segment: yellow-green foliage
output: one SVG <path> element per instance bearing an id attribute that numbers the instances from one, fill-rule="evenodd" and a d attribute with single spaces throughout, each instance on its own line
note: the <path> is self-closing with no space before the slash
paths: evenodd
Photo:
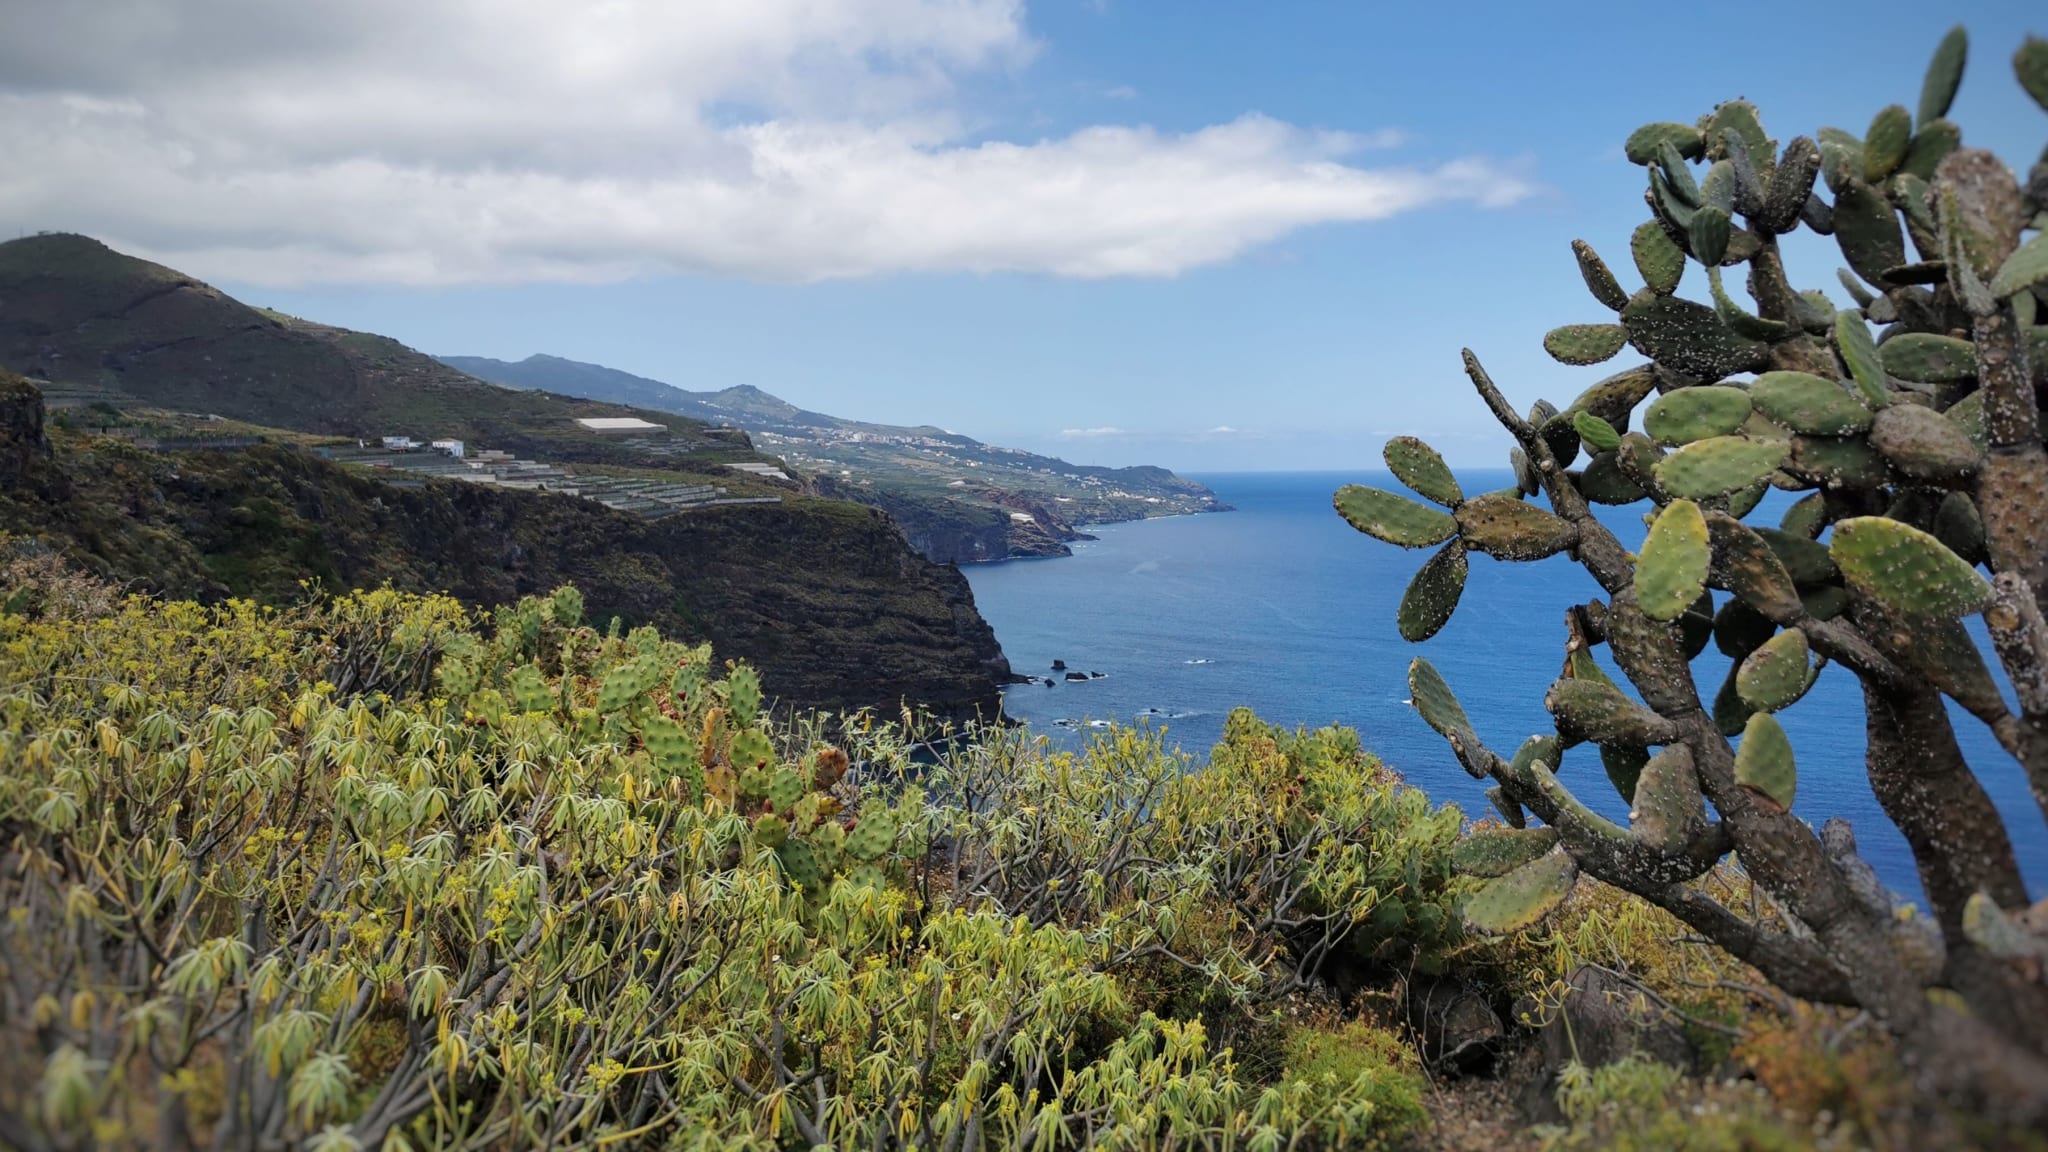
<path id="1" fill-rule="evenodd" d="M 1447 848 L 1459 819 L 1399 787 L 1344 734 L 1287 735 L 1238 716 L 1212 773 L 1192 775 L 1151 736 L 1117 731 L 1077 757 L 994 732 L 916 767 L 902 732 L 873 727 L 849 745 L 864 792 L 839 779 L 847 758 L 757 715 L 754 679 L 644 629 L 622 636 L 585 629 L 569 594 L 474 617 L 449 600 L 372 592 L 288 611 L 131 600 L 110 609 L 68 600 L 36 615 L 0 614 L 0 957 L 11 1006 L 0 1018 L 0 1128 L 52 1146 L 301 1146 L 326 1150 L 593 1145 L 712 1147 L 1316 1146 L 1400 1133 L 1416 1121 L 1407 1076 L 1309 1042 L 1296 1077 L 1250 1077 L 1198 1016 L 1177 1012 L 1142 979 L 1147 964 L 1169 963 L 1253 1021 L 1311 965 L 1358 944 L 1367 957 L 1435 955 L 1450 941 Z M 1395 901 L 1431 929 L 1408 943 L 1380 911 Z M 1273 893 L 1300 893 L 1292 918 L 1274 916 Z"/>
<path id="2" fill-rule="evenodd" d="M 1365 1021 L 1353 1021 L 1331 1029 L 1302 1028 L 1290 1039 L 1283 1079 L 1287 1090 L 1351 1103 L 1350 1111 L 1330 1106 L 1320 1135 L 1344 1147 L 1367 1148 L 1384 1147 L 1426 1126 L 1428 1118 L 1421 1102 L 1424 1084 L 1417 1054 L 1403 1038 Z"/>
<path id="3" fill-rule="evenodd" d="M 1794 1126 L 1775 1113 L 1768 1096 L 1751 1084 L 1734 1083 L 1698 1085 L 1685 1080 L 1679 1071 L 1638 1055 L 1595 1070 L 1572 1064 L 1563 1074 L 1556 1096 L 1569 1124 L 1542 1132 L 1546 1152 L 1565 1149 L 1598 1149 L 1604 1152 L 1791 1152 L 1808 1149 L 1851 1149 L 1860 1145 L 1823 1128 Z"/>

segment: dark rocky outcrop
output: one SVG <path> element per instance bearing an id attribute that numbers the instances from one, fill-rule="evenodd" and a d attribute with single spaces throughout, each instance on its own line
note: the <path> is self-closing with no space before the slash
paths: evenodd
<path id="1" fill-rule="evenodd" d="M 1010 670 L 961 573 L 911 554 L 881 512 L 850 504 L 797 497 L 780 504 L 701 509 L 651 522 L 572 497 L 442 481 L 415 488 L 395 487 L 289 447 L 269 443 L 242 451 L 163 455 L 110 439 L 59 432 L 56 458 L 41 468 L 65 479 L 64 498 L 52 498 L 49 484 L 0 486 L 0 530 L 41 539 L 105 575 L 162 593 L 208 599 L 234 595 L 285 603 L 304 595 L 299 582 L 314 579 L 330 590 L 389 585 L 411 591 L 445 591 L 471 604 L 490 607 L 570 581 L 583 590 L 591 619 L 655 624 L 678 638 L 710 641 L 718 658 L 746 658 L 784 702 L 805 707 L 926 705 L 951 716 L 992 715 Z M 40 427 L 40 402 L 33 415 L 12 407 L 11 429 Z M 31 442 L 18 432 L 6 445 L 5 460 L 16 460 Z"/>
<path id="2" fill-rule="evenodd" d="M 51 449 L 44 427 L 44 406 L 40 392 L 30 381 L 0 371 L 0 484 L 18 484 L 37 463 L 50 457 Z"/>

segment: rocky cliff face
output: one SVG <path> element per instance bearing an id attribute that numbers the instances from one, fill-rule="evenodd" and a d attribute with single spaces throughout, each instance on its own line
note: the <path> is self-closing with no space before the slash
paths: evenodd
<path id="1" fill-rule="evenodd" d="M 35 464 L 50 457 L 51 448 L 44 429 L 44 408 L 40 392 L 27 380 L 0 372 L 0 484 L 14 484 L 20 482 Z"/>
<path id="2" fill-rule="evenodd" d="M 995 505 L 952 500 L 939 496 L 927 498 L 898 489 L 857 485 L 828 476 L 814 477 L 811 490 L 824 497 L 858 502 L 886 512 L 913 550 L 938 563 L 959 564 L 1070 555 L 1069 541 L 1092 538 L 1078 532 L 1046 507 L 1014 494 L 999 494 Z M 1014 510 L 1032 518 L 1021 521 L 1009 515 Z"/>
<path id="3" fill-rule="evenodd" d="M 795 497 L 782 504 L 710 508 L 651 522 L 566 496 L 439 481 L 420 488 L 397 488 L 284 446 L 166 455 L 59 431 L 56 458 L 40 471 L 63 475 L 62 500 L 52 485 L 0 485 L 0 530 L 41 537 L 104 574 L 172 595 L 293 601 L 309 578 L 332 590 L 388 584 L 410 591 L 446 591 L 473 605 L 493 606 L 570 581 L 583 590 L 591 618 L 655 624 L 676 637 L 710 641 L 719 659 L 747 659 L 783 701 L 801 707 L 887 709 L 906 701 L 955 717 L 993 714 L 1010 669 L 959 572 L 911 554 L 882 512 L 841 502 Z M 40 427 L 40 400 L 31 419 L 9 408 L 8 429 Z M 12 461 L 23 438 L 18 433 L 0 455 Z"/>

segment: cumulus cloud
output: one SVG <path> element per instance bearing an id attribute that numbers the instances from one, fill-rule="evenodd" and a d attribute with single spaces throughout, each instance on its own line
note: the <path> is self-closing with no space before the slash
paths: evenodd
<path id="1" fill-rule="evenodd" d="M 982 71 L 1026 69 L 1036 50 L 1019 0 L 365 0 L 329 5 L 250 0 L 16 0 L 0 8 L 0 136 L 10 143 L 0 174 L 0 226 L 80 230 L 209 276 L 263 283 L 593 281 L 675 271 L 799 281 L 916 271 L 1024 272 L 1076 277 L 1165 276 L 1230 258 L 1309 224 L 1380 219 L 1436 202 L 1509 205 L 1531 191 L 1516 171 L 1477 157 L 1366 167 L 1356 157 L 1399 137 L 1314 131 L 1253 114 L 1184 133 L 1106 124 L 1034 141 L 978 138 L 956 84 Z"/>
<path id="2" fill-rule="evenodd" d="M 1112 426 L 1099 426 L 1101 427 L 1063 429 L 1058 435 L 1063 439 L 1091 439 L 1109 437 L 1116 437 L 1125 435 L 1124 431 L 1120 428 Z"/>

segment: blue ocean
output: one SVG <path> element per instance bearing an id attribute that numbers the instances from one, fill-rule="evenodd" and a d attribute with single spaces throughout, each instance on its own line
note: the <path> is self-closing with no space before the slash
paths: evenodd
<path id="1" fill-rule="evenodd" d="M 1388 474 L 1364 472 L 1224 474 L 1198 476 L 1237 511 L 1090 528 L 1100 539 L 1076 544 L 1071 557 L 966 568 L 977 602 L 1018 673 L 1048 676 L 1055 660 L 1101 679 L 1013 686 L 1005 695 L 1008 714 L 1063 744 L 1079 745 L 1094 724 L 1146 722 L 1166 731 L 1168 741 L 1201 758 L 1216 741 L 1231 707 L 1249 706 L 1270 722 L 1288 726 L 1338 724 L 1357 728 L 1365 745 L 1439 801 L 1455 802 L 1474 818 L 1488 811 L 1483 782 L 1473 780 L 1407 703 L 1406 669 L 1413 656 L 1427 656 L 1456 691 L 1484 741 L 1505 756 L 1529 735 L 1553 730 L 1541 698 L 1563 664 L 1564 609 L 1601 591 L 1568 557 L 1510 566 L 1474 554 L 1463 599 L 1451 623 L 1427 643 L 1411 646 L 1398 636 L 1393 614 L 1410 578 L 1430 553 L 1391 547 L 1355 532 L 1331 510 L 1331 494 L 1344 482 L 1402 489 Z M 1816 824 L 1834 814 L 1852 820 L 1863 852 L 1894 891 L 1913 897 L 1921 891 L 1906 844 L 1878 807 L 1864 776 L 1862 695 L 1852 674 L 1830 666 L 1807 696 L 1780 716 L 1795 745 L 1800 772 L 1795 811 Z M 1964 750 L 2004 815 L 2031 888 L 2048 888 L 2048 830 L 2018 767 L 1977 720 L 1957 711 L 1955 724 Z M 1608 783 L 1595 750 L 1584 745 L 1567 754 L 1560 776 L 1588 804 L 1624 820 L 1627 807 Z M 1602 510 L 1603 518 L 1632 549 L 1644 532 L 1639 508 Z M 1711 645 L 1694 665 L 1696 679 L 1711 699 L 1728 662 Z M 1509 486 L 1511 476 L 1466 470 L 1459 474 L 1469 493 Z M 1771 524 L 1790 498 L 1773 492 L 1753 520 Z"/>

